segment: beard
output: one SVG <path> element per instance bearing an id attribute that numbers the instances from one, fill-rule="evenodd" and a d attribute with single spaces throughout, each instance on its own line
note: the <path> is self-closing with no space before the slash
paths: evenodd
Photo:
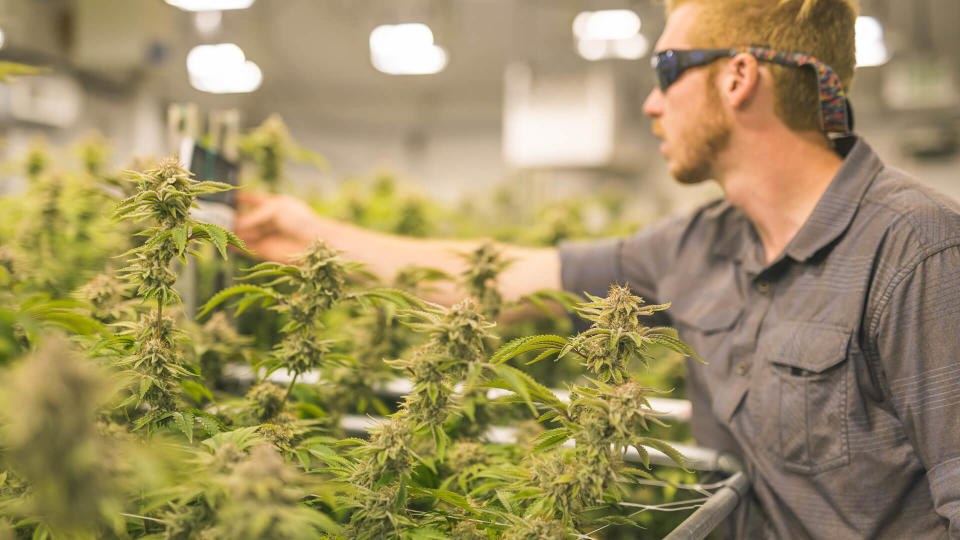
<path id="1" fill-rule="evenodd" d="M 683 144 L 677 146 L 678 154 L 670 164 L 670 173 L 680 184 L 696 184 L 711 179 L 713 175 L 713 166 L 719 155 L 728 145 L 732 128 L 732 123 L 722 106 L 721 99 L 712 73 L 706 80 L 706 102 L 701 116 L 689 131 L 682 136 Z"/>

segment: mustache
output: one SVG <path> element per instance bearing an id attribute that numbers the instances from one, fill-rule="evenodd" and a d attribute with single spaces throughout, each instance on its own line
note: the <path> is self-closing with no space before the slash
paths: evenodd
<path id="1" fill-rule="evenodd" d="M 661 124 L 658 120 L 653 120 L 651 126 L 652 131 L 655 136 L 659 138 L 663 138 L 664 134 Z"/>

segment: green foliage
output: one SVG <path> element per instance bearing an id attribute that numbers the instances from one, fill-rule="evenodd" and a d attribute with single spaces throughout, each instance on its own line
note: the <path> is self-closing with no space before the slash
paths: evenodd
<path id="1" fill-rule="evenodd" d="M 501 252 L 490 242 L 483 244 L 475 250 L 462 256 L 468 264 L 467 269 L 460 276 L 467 293 L 477 299 L 488 317 L 496 317 L 502 308 L 503 300 L 502 296 L 496 287 L 496 280 L 499 274 L 513 262 L 503 258 Z"/>
<path id="2" fill-rule="evenodd" d="M 111 448 L 97 432 L 96 414 L 110 396 L 110 386 L 104 374 L 75 356 L 63 341 L 52 341 L 4 375 L 0 403 L 3 419 L 1 436 L 4 466 L 29 485 L 20 497 L 0 503 L 3 515 L 30 518 L 50 530 L 66 536 L 93 529 L 108 530 L 114 526 L 109 516 L 121 503 L 122 495 L 111 467 Z"/>
<path id="3" fill-rule="evenodd" d="M 240 151 L 243 158 L 253 163 L 257 169 L 256 178 L 257 182 L 263 184 L 270 192 L 277 192 L 286 179 L 285 164 L 287 160 L 293 160 L 310 163 L 321 169 L 327 167 L 327 160 L 320 155 L 305 149 L 297 145 L 282 119 L 277 115 L 271 115 L 257 128 L 242 137 L 239 142 Z"/>
<path id="4" fill-rule="evenodd" d="M 192 437 L 193 417 L 187 418 L 176 411 L 181 390 L 180 381 L 194 375 L 184 364 L 172 318 L 163 314 L 164 307 L 180 297 L 173 288 L 178 278 L 171 265 L 176 257 L 183 261 L 191 245 L 198 242 L 212 243 L 226 257 L 225 248 L 227 244 L 243 249 L 243 243 L 233 234 L 219 227 L 190 219 L 190 211 L 199 195 L 230 189 L 225 183 L 194 181 L 175 159 L 161 161 L 157 169 L 127 173 L 137 184 L 137 193 L 120 202 L 115 211 L 116 217 L 131 220 L 149 220 L 155 224 L 141 233 L 147 239 L 142 245 L 128 252 L 132 260 L 121 272 L 124 278 L 137 287 L 136 293 L 143 301 L 154 300 L 156 309 L 141 316 L 136 323 L 122 325 L 132 345 L 126 357 L 118 361 L 117 366 L 129 371 L 138 381 L 129 398 L 122 404 L 149 405 L 149 410 L 137 421 L 136 426 L 156 427 L 171 419 L 188 438 Z"/>
<path id="5" fill-rule="evenodd" d="M 0 201 L 0 210 L 14 217 L 0 226 L 0 370 L 13 366 L 13 375 L 0 371 L 0 394 L 6 414 L 0 416 L 0 532 L 20 537 L 245 538 L 567 538 L 614 523 L 633 536 L 641 517 L 650 531 L 662 532 L 646 515 L 630 516 L 617 502 L 675 496 L 673 491 L 638 487 L 637 480 L 654 474 L 648 467 L 631 468 L 621 461 L 627 447 L 645 457 L 651 448 L 683 461 L 660 437 L 668 429 L 649 405 L 652 383 L 641 383 L 632 367 L 660 369 L 667 349 L 675 359 L 690 353 L 670 329 L 643 327 L 640 318 L 666 306 L 647 306 L 623 288 L 587 302 L 561 291 L 540 291 L 521 300 L 553 315 L 557 304 L 577 310 L 595 325 L 579 336 L 567 337 L 570 322 L 553 317 L 495 327 L 508 343 L 495 350 L 492 316 L 510 311 L 497 288 L 497 279 L 508 263 L 491 242 L 464 256 L 468 270 L 455 277 L 427 268 L 408 268 L 391 284 L 380 283 L 319 241 L 290 264 L 261 263 L 244 272 L 241 285 L 206 283 L 204 324 L 184 320 L 175 285 L 188 255 L 231 258 L 227 246 L 243 247 L 229 231 L 193 220 L 190 210 L 198 194 L 224 189 L 222 184 L 195 182 L 172 160 L 131 174 L 126 198 L 117 205 L 100 188 L 118 181 L 107 168 L 109 145 L 93 136 L 76 148 L 83 172 L 54 174 L 54 154 L 38 146 L 31 158 L 29 191 Z M 402 192 L 392 177 L 382 176 L 354 209 L 374 226 L 405 234 L 464 234 L 463 221 L 441 228 L 442 209 L 424 197 Z M 587 214 L 572 206 L 558 215 L 552 233 L 524 224 L 546 239 L 581 235 Z M 468 298 L 448 308 L 418 298 L 438 281 L 456 281 Z M 364 439 L 345 438 L 339 420 L 358 414 L 380 414 Z M 399 375 L 411 380 L 411 391 L 397 402 L 381 392 Z M 267 168 L 282 180 L 275 142 L 266 141 Z M 258 337 L 238 332 L 223 307 L 231 307 Z M 516 427 L 516 443 L 493 444 L 505 424 Z M 539 212 L 516 200 L 509 205 L 520 221 Z M 570 401 L 561 401 L 549 388 L 570 381 Z M 51 348 L 42 345 L 53 332 L 72 338 Z M 113 256 L 128 249 L 125 268 L 115 272 Z M 110 222 L 101 209 L 113 206 L 124 223 Z M 217 262 L 203 262 L 206 275 L 218 274 Z M 244 367 L 254 374 L 251 387 L 242 377 Z M 560 231 L 563 219 L 573 217 L 568 232 Z M 483 235 L 503 238 L 499 229 Z"/>

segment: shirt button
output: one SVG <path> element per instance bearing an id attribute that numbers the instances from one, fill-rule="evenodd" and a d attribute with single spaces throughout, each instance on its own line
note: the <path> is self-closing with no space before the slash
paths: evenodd
<path id="1" fill-rule="evenodd" d="M 740 361 L 736 367 L 737 374 L 743 376 L 749 372 L 750 368 L 750 364 L 744 361 Z"/>
<path id="2" fill-rule="evenodd" d="M 757 291 L 761 293 L 761 294 L 765 294 L 769 292 L 770 288 L 769 282 L 765 281 L 758 281 L 755 285 Z"/>

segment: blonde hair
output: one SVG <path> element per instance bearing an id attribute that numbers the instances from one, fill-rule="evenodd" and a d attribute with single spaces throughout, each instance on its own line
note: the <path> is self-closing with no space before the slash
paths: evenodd
<path id="1" fill-rule="evenodd" d="M 801 53 L 813 56 L 833 69 L 837 73 L 848 93 L 853 79 L 855 64 L 855 46 L 854 29 L 858 9 L 857 0 L 667 0 L 667 14 L 671 13 L 680 5 L 693 4 L 698 7 L 696 18 L 687 36 L 693 47 L 702 48 L 750 46 L 768 47 L 783 52 Z M 786 66 L 769 63 L 769 67 L 774 81 L 775 113 L 787 127 L 797 130 L 821 130 L 818 89 L 816 77 L 811 69 Z"/>

